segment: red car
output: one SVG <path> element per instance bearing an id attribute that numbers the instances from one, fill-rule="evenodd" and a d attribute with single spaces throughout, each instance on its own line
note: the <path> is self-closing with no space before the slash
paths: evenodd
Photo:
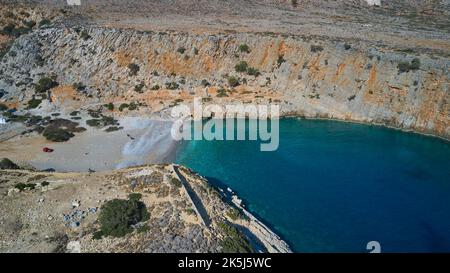
<path id="1" fill-rule="evenodd" d="M 53 149 L 46 147 L 44 147 L 43 150 L 43 152 L 48 153 L 50 153 L 54 151 Z"/>

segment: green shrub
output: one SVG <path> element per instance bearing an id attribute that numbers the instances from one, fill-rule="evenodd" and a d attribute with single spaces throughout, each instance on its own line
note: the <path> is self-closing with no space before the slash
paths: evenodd
<path id="1" fill-rule="evenodd" d="M 204 78 L 201 82 L 201 86 L 205 87 L 210 86 L 210 83 L 205 79 Z"/>
<path id="2" fill-rule="evenodd" d="M 277 61 L 277 66 L 279 67 L 285 62 L 287 61 L 285 60 L 283 55 L 279 55 Z"/>
<path id="3" fill-rule="evenodd" d="M 156 84 L 152 86 L 151 89 L 152 90 L 159 90 L 160 88 L 161 87 L 157 84 Z"/>
<path id="4" fill-rule="evenodd" d="M 240 73 L 242 72 L 246 72 L 248 68 L 248 63 L 244 61 L 243 61 L 239 62 L 239 63 L 235 65 L 235 71 Z"/>
<path id="5" fill-rule="evenodd" d="M 43 132 L 43 136 L 48 140 L 56 142 L 63 142 L 67 141 L 71 138 L 75 136 L 74 135 L 73 133 L 61 128 L 51 128 L 47 127 Z"/>
<path id="6" fill-rule="evenodd" d="M 237 219 L 241 218 L 241 214 L 237 209 L 233 208 L 232 208 L 228 211 L 227 211 L 226 215 L 231 219 L 234 221 L 239 220 Z"/>
<path id="7" fill-rule="evenodd" d="M 9 35 L 16 37 L 18 37 L 24 34 L 26 34 L 30 32 L 31 30 L 30 28 L 24 27 L 17 27 L 19 28 L 14 28 L 10 34 Z"/>
<path id="8" fill-rule="evenodd" d="M 247 72 L 248 75 L 254 76 L 256 77 L 260 75 L 260 74 L 259 70 L 253 67 L 248 67 Z"/>
<path id="9" fill-rule="evenodd" d="M 233 76 L 229 76 L 227 79 L 229 86 L 234 87 L 238 86 L 239 84 L 239 79 Z"/>
<path id="10" fill-rule="evenodd" d="M 91 120 L 86 120 L 86 124 L 92 127 L 104 127 L 101 125 L 103 125 L 102 121 L 99 119 L 89 119 Z"/>
<path id="11" fill-rule="evenodd" d="M 139 66 L 134 63 L 130 63 L 128 66 L 129 71 L 129 75 L 132 76 L 134 76 L 139 72 L 140 68 Z"/>
<path id="12" fill-rule="evenodd" d="M 32 126 L 37 125 L 37 124 L 42 122 L 43 120 L 42 116 L 30 116 L 27 121 L 26 125 L 28 126 Z"/>
<path id="13" fill-rule="evenodd" d="M 319 45 L 311 45 L 311 52 L 315 52 L 314 53 L 323 51 L 323 47 Z"/>
<path id="14" fill-rule="evenodd" d="M 35 83 L 35 90 L 37 93 L 41 93 L 45 92 L 54 87 L 58 86 L 58 83 L 53 80 L 52 78 L 48 77 L 44 77 L 40 79 L 36 85 Z"/>
<path id="15" fill-rule="evenodd" d="M 86 89 L 86 86 L 81 82 L 77 82 L 79 83 L 74 83 L 72 86 L 75 90 L 80 91 L 82 91 Z"/>
<path id="16" fill-rule="evenodd" d="M 23 183 L 19 183 L 14 186 L 14 187 L 20 191 L 29 190 L 34 190 L 36 185 L 37 184 L 31 183 L 26 183 L 28 184 Z"/>
<path id="17" fill-rule="evenodd" d="M 188 208 L 187 210 L 186 208 L 186 213 L 189 215 L 196 215 L 196 213 L 194 209 L 190 208 Z"/>
<path id="18" fill-rule="evenodd" d="M 43 19 L 39 22 L 39 27 L 41 27 L 49 24 L 52 22 L 48 19 L 45 18 Z"/>
<path id="19" fill-rule="evenodd" d="M 119 107 L 119 111 L 121 111 L 121 113 L 124 109 L 129 107 L 129 104 L 125 103 L 122 103 Z"/>
<path id="20" fill-rule="evenodd" d="M 177 50 L 178 53 L 183 54 L 185 53 L 186 49 L 183 47 L 179 47 Z"/>
<path id="21" fill-rule="evenodd" d="M 222 253 L 250 253 L 254 252 L 252 247 L 244 235 L 235 227 L 226 223 L 222 222 L 218 224 L 220 229 L 224 235 L 224 239 L 223 239 L 218 243 L 222 248 Z"/>
<path id="22" fill-rule="evenodd" d="M 124 128 L 122 127 L 115 126 L 112 126 L 108 127 L 106 130 L 105 128 L 105 132 L 111 132 L 118 131 Z"/>
<path id="23" fill-rule="evenodd" d="M 411 62 L 410 69 L 412 70 L 416 70 L 420 69 L 421 64 L 420 59 L 416 58 L 414 58 Z"/>
<path id="24" fill-rule="evenodd" d="M 108 125 L 118 125 L 118 124 L 117 120 L 112 117 L 104 116 L 102 114 L 102 119 L 105 124 L 105 126 Z"/>
<path id="25" fill-rule="evenodd" d="M 104 104 L 103 106 L 110 111 L 113 111 L 114 109 L 114 104 L 112 103 L 107 103 L 109 104 Z"/>
<path id="26" fill-rule="evenodd" d="M 36 108 L 41 104 L 42 100 L 40 99 L 32 98 L 29 102 L 28 100 L 28 104 L 27 109 L 34 109 Z"/>
<path id="27" fill-rule="evenodd" d="M 243 44 L 239 45 L 239 51 L 245 53 L 250 53 L 250 49 L 248 45 L 246 44 Z"/>
<path id="28" fill-rule="evenodd" d="M 399 62 L 397 67 L 399 72 L 399 73 L 408 72 L 409 72 L 409 66 L 410 66 L 409 62 L 408 62 L 403 61 Z"/>
<path id="29" fill-rule="evenodd" d="M 179 85 L 175 82 L 170 82 L 166 83 L 166 88 L 170 90 L 175 90 L 179 88 Z"/>
<path id="30" fill-rule="evenodd" d="M 101 226 L 101 235 L 106 236 L 121 237 L 133 231 L 132 226 L 138 223 L 149 219 L 149 214 L 144 203 L 134 196 L 130 196 L 128 200 L 115 199 L 108 201 L 102 205 L 99 217 L 99 222 Z"/>
<path id="31" fill-rule="evenodd" d="M 79 35 L 81 39 L 85 40 L 85 41 L 91 38 L 92 37 L 88 34 L 87 30 L 82 30 Z"/>
<path id="32" fill-rule="evenodd" d="M 142 194 L 138 193 L 130 193 L 128 196 L 129 199 L 136 200 L 140 200 L 142 198 Z"/>
<path id="33" fill-rule="evenodd" d="M 170 181 L 172 185 L 173 184 L 175 187 L 180 188 L 181 188 L 182 185 L 180 180 L 176 178 L 173 177 Z"/>
<path id="34" fill-rule="evenodd" d="M 49 185 L 50 183 L 46 181 L 44 181 L 41 183 L 41 187 L 42 185 L 44 187 Z"/>
<path id="35" fill-rule="evenodd" d="M 6 35 L 11 36 L 14 34 L 16 26 L 14 24 L 10 23 L 8 24 L 7 25 L 3 27 L 2 34 Z"/>
<path id="36" fill-rule="evenodd" d="M 421 64 L 420 59 L 416 58 L 414 58 L 410 63 L 406 61 L 403 61 L 399 62 L 397 67 L 400 74 L 401 73 L 408 72 L 412 70 L 416 70 L 420 69 Z"/>
<path id="37" fill-rule="evenodd" d="M 137 109 L 138 107 L 138 106 L 135 102 L 131 102 L 128 107 L 128 110 L 132 111 Z"/>
<path id="38" fill-rule="evenodd" d="M 86 124 L 93 127 L 98 127 L 100 128 L 111 125 L 117 125 L 117 120 L 112 117 L 102 115 L 99 119 L 91 119 L 86 121 Z"/>
<path id="39" fill-rule="evenodd" d="M 298 0 L 291 0 L 291 4 L 295 9 L 298 5 Z"/>
<path id="40" fill-rule="evenodd" d="M 8 112 L 4 112 L 3 115 L 7 120 L 9 122 L 26 122 L 28 120 L 28 116 L 24 115 L 16 115 L 12 113 Z"/>
<path id="41" fill-rule="evenodd" d="M 227 90 L 223 88 L 220 88 L 217 92 L 217 97 L 228 97 Z"/>
<path id="42" fill-rule="evenodd" d="M 73 137 L 75 135 L 72 133 L 77 133 L 85 131 L 86 129 L 82 127 L 78 127 L 79 124 L 73 121 L 65 119 L 59 118 L 52 120 L 51 121 L 51 117 L 45 117 L 44 120 L 48 123 L 46 128 L 41 127 L 40 126 L 38 132 L 42 133 L 44 137 L 49 140 L 57 142 L 61 142 L 66 141 Z M 30 122 L 30 118 L 28 122 Z"/>
<path id="43" fill-rule="evenodd" d="M 145 85 L 143 82 L 139 84 L 134 87 L 134 91 L 140 93 L 144 92 L 142 91 L 145 86 Z"/>
<path id="44" fill-rule="evenodd" d="M 344 49 L 347 50 L 351 49 L 351 45 L 346 43 L 345 45 L 344 43 Z"/>
<path id="45" fill-rule="evenodd" d="M 0 162 L 0 169 L 19 169 L 21 168 L 9 159 L 7 158 L 3 158 Z"/>
<path id="46" fill-rule="evenodd" d="M 24 19 L 23 23 L 25 26 L 31 29 L 32 28 L 36 25 L 36 22 L 32 20 L 29 21 L 25 20 Z"/>
<path id="47" fill-rule="evenodd" d="M 100 110 L 94 110 L 90 109 L 89 108 L 88 113 L 92 118 L 99 118 L 101 117 Z"/>

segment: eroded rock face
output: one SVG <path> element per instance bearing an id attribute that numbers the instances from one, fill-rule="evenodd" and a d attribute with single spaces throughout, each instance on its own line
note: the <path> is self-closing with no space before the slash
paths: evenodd
<path id="1" fill-rule="evenodd" d="M 75 29 L 57 27 L 43 29 L 19 38 L 11 49 L 18 53 L 14 56 L 7 55 L 1 64 L 0 88 L 7 91 L 3 99 L 11 103 L 26 103 L 35 93 L 33 85 L 44 75 L 53 75 L 60 85 L 51 91 L 52 101 L 62 107 L 67 107 L 79 100 L 98 103 L 114 100 L 132 99 L 153 102 L 164 99 L 170 95 L 171 99 L 181 98 L 188 103 L 194 96 L 211 97 L 211 102 L 225 103 L 231 101 L 270 103 L 280 103 L 283 114 L 295 114 L 310 117 L 323 117 L 376 123 L 428 133 L 448 138 L 450 134 L 449 73 L 450 62 L 448 58 L 412 52 L 399 52 L 358 42 L 328 41 L 309 37 L 281 36 L 270 34 L 193 34 L 169 32 L 144 32 L 101 28 Z M 236 72 L 235 65 L 242 61 L 247 62 L 248 66 L 257 69 L 259 76 Z M 239 91 L 226 98 L 215 97 L 219 88 Z M 401 70 L 399 64 L 411 64 L 416 57 L 420 62 L 419 67 Z M 228 80 L 231 75 L 239 80 L 239 87 L 232 87 Z M 137 65 L 137 71 L 130 73 L 130 64 Z M 243 99 L 235 94 L 252 93 Z M 240 49 L 240 45 L 248 45 L 248 52 Z M 139 93 L 134 91 L 140 85 Z M 152 90 L 156 85 L 161 89 Z"/>

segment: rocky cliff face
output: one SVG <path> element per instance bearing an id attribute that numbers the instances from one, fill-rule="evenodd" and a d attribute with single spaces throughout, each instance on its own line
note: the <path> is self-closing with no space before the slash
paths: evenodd
<path id="1" fill-rule="evenodd" d="M 69 28 L 61 27 L 44 28 L 19 38 L 10 49 L 16 53 L 5 56 L 0 66 L 0 89 L 7 94 L 3 98 L 8 104 L 20 106 L 30 100 L 35 93 L 34 85 L 43 77 L 53 76 L 60 85 L 51 91 L 52 107 L 60 107 L 81 101 L 85 103 L 97 103 L 127 101 L 145 102 L 151 111 L 161 110 L 158 105 L 170 106 L 181 99 L 187 102 L 195 96 L 208 97 L 211 102 L 280 103 L 283 114 L 293 114 L 311 117 L 323 117 L 383 124 L 395 127 L 428 133 L 448 138 L 450 134 L 449 73 L 450 62 L 448 58 L 417 53 L 411 49 L 401 52 L 358 41 L 328 40 L 306 36 L 292 36 L 269 33 L 250 34 L 246 33 L 212 34 L 202 34 L 171 32 L 144 32 L 103 28 Z M 247 66 L 255 69 L 237 73 L 235 66 L 241 62 L 246 62 Z M 230 82 L 230 77 L 237 79 L 238 83 Z"/>

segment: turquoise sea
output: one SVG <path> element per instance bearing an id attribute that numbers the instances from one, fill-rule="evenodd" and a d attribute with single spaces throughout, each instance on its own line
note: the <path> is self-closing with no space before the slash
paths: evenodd
<path id="1" fill-rule="evenodd" d="M 315 120 L 303 120 L 291 118 L 280 120 L 280 148 L 273 152 L 260 152 L 260 143 L 256 141 L 188 141 L 179 146 L 176 157 L 177 163 L 184 164 L 223 187 L 230 187 L 243 199 L 248 209 L 271 227 L 287 241 L 296 252 L 368 252 L 365 247 L 369 241 L 379 241 L 382 252 L 450 252 L 450 142 L 434 138 L 381 127 L 333 121 Z"/>

